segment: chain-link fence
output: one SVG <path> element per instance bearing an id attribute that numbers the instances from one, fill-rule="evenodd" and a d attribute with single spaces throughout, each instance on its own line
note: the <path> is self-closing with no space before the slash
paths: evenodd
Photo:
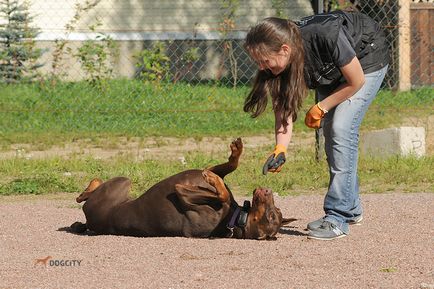
<path id="1" fill-rule="evenodd" d="M 199 0 L 185 1 L 79 0 L 75 1 L 59 0 L 2 0 L 0 4 L 0 78 L 3 83 L 29 82 L 54 83 L 84 82 L 95 85 L 103 90 L 107 88 L 107 82 L 114 80 L 132 80 L 150 83 L 168 90 L 175 84 L 187 84 L 194 88 L 205 83 L 211 90 L 217 87 L 244 87 L 249 85 L 258 68 L 250 59 L 242 46 L 247 29 L 266 16 L 276 16 L 297 19 L 315 13 L 321 1 L 247 0 L 231 0 L 209 1 Z M 433 30 L 434 0 L 415 1 L 407 0 L 330 0 L 323 2 L 323 9 L 327 11 L 338 9 L 355 9 L 363 12 L 380 22 L 387 33 L 387 39 L 390 45 L 392 60 L 384 86 L 396 90 L 424 87 L 432 88 L 434 82 Z M 49 106 L 33 104 L 43 100 L 28 100 L 25 104 L 29 109 L 2 104 L 2 112 L 15 113 L 39 111 L 51 113 Z M 135 95 L 142 92 L 135 84 L 124 84 L 120 93 L 124 95 Z M 69 109 L 54 105 L 55 113 L 61 113 Z"/>
<path id="2" fill-rule="evenodd" d="M 70 80 L 133 77 L 151 80 L 163 80 L 174 83 L 179 81 L 196 82 L 222 82 L 232 85 L 249 84 L 257 69 L 241 46 L 248 27 L 263 17 L 274 15 L 296 19 L 318 11 L 318 1 L 246 1 L 237 0 L 205 1 L 196 0 L 191 2 L 167 1 L 156 2 L 146 1 L 139 2 L 131 1 L 95 0 L 77 1 L 9 0 L 3 2 L 2 29 L 13 29 L 7 26 L 7 2 L 12 10 L 14 3 L 22 4 L 30 16 L 23 25 L 23 33 L 29 35 L 26 27 L 35 27 L 35 43 L 27 43 L 34 57 L 26 56 L 32 70 L 37 68 L 43 77 L 55 76 L 64 80 Z M 431 86 L 434 78 L 432 74 L 433 64 L 433 1 L 400 0 L 332 1 L 324 1 L 324 11 L 350 8 L 364 12 L 381 23 L 386 31 L 391 50 L 392 60 L 385 84 L 388 88 L 405 89 L 426 85 Z M 7 64 L 19 66 L 22 61 L 16 60 Z M 21 39 L 8 39 L 6 46 Z M 43 49 L 35 54 L 37 48 Z"/>
<path id="3" fill-rule="evenodd" d="M 341 6 L 363 12 L 379 22 L 386 32 L 391 54 L 391 59 L 390 68 L 385 81 L 385 86 L 391 88 L 403 90 L 424 86 L 432 86 L 434 82 L 434 77 L 432 71 L 433 56 L 432 51 L 434 45 L 432 41 L 434 12 L 434 2 L 427 0 L 421 1 L 417 0 L 409 1 L 379 1 L 375 0 L 357 1 L 339 1 Z M 329 9 L 333 5 L 328 4 Z"/>

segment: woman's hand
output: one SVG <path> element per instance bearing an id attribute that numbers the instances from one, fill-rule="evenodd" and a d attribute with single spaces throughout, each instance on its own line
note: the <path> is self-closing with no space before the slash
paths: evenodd
<path id="1" fill-rule="evenodd" d="M 307 113 L 305 119 L 305 123 L 308 127 L 316 129 L 320 128 L 321 122 L 321 120 L 325 115 L 328 111 L 324 109 L 320 106 L 320 103 L 315 104 L 317 105 L 312 106 L 308 112 Z"/>
<path id="2" fill-rule="evenodd" d="M 285 153 L 286 151 L 286 147 L 280 144 L 277 144 L 273 152 L 269 157 L 265 163 L 263 167 L 263 175 L 265 175 L 269 172 L 280 172 L 283 165 L 286 161 Z"/>
<path id="3" fill-rule="evenodd" d="M 365 80 L 363 71 L 360 63 L 356 56 L 349 63 L 342 67 L 340 69 L 346 81 L 346 82 L 342 84 L 327 97 L 317 104 L 313 106 L 309 110 L 306 115 L 305 122 L 306 126 L 317 129 L 320 127 L 321 120 L 327 112 L 352 96 L 363 86 Z"/>

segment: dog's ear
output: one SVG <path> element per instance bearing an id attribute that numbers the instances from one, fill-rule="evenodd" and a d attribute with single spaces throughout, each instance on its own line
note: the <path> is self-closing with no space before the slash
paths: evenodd
<path id="1" fill-rule="evenodd" d="M 266 216 L 267 220 L 270 224 L 277 223 L 278 223 L 280 217 L 277 210 L 269 209 L 267 209 L 266 212 Z"/>
<path id="2" fill-rule="evenodd" d="M 283 226 L 288 224 L 297 220 L 296 218 L 284 218 L 283 217 L 281 226 Z"/>

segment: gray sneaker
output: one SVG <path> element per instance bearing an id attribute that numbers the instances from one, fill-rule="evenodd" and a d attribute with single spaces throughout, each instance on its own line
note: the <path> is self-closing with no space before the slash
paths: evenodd
<path id="1" fill-rule="evenodd" d="M 309 231 L 308 239 L 327 240 L 331 240 L 339 238 L 345 237 L 346 235 L 343 231 L 333 224 L 328 221 L 323 221 L 321 226 L 317 229 Z"/>
<path id="2" fill-rule="evenodd" d="M 322 224 L 324 221 L 325 217 L 323 217 L 319 219 L 308 223 L 307 228 L 309 230 L 315 230 L 319 228 Z M 361 223 L 363 219 L 363 215 L 360 215 L 353 220 L 349 221 L 349 225 L 361 225 Z"/>
<path id="3" fill-rule="evenodd" d="M 349 225 L 361 225 L 361 223 L 363 219 L 363 215 L 360 215 L 353 220 L 349 221 Z"/>
<path id="4" fill-rule="evenodd" d="M 311 222 L 309 224 L 308 222 L 307 229 L 310 230 L 315 230 L 319 228 L 322 224 L 324 222 L 324 218 L 326 217 L 323 217 L 319 219 Z"/>

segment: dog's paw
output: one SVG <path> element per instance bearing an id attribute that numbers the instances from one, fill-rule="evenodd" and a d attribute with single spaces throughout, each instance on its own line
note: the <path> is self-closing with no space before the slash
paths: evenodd
<path id="1" fill-rule="evenodd" d="M 238 138 L 232 142 L 230 146 L 232 152 L 231 156 L 234 157 L 239 157 L 241 154 L 243 150 L 243 144 L 241 138 Z"/>

